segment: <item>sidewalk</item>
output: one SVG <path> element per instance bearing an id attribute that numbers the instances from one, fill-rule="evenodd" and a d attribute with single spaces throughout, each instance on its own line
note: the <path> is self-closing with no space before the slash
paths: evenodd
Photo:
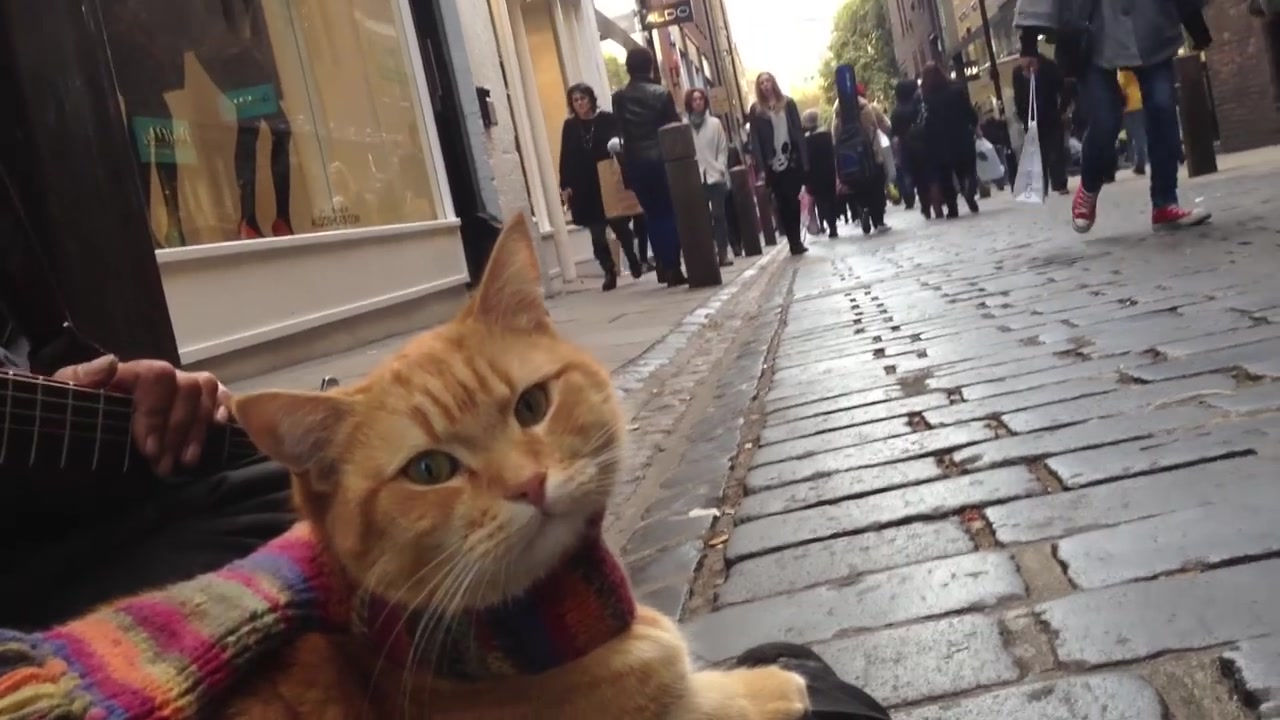
<path id="1" fill-rule="evenodd" d="M 589 350 L 612 372 L 635 359 L 674 329 L 689 314 L 728 286 L 777 248 L 767 248 L 764 256 L 736 258 L 734 266 L 721 269 L 723 284 L 718 287 L 669 289 L 659 286 L 652 272 L 635 281 L 628 275 L 619 279 L 619 288 L 607 294 L 599 290 L 600 278 L 586 277 L 546 301 L 557 328 L 565 337 Z M 383 359 L 397 350 L 410 338 L 412 334 L 392 337 L 360 348 L 287 368 L 233 384 L 231 389 L 237 393 L 269 388 L 316 389 L 324 376 L 335 376 L 343 386 L 359 379 Z"/>
<path id="2" fill-rule="evenodd" d="M 1170 235 L 1151 233 L 1146 181 L 1125 173 L 1102 193 L 1098 226 L 1084 237 L 1069 229 L 1070 198 L 1052 197 L 1045 208 L 1016 204 L 1002 194 L 983 204 L 981 215 L 930 223 L 902 210 L 891 212 L 892 234 L 812 243 L 813 253 L 785 268 L 793 275 L 764 375 L 733 465 L 740 469 L 696 573 L 684 620 L 695 655 L 707 662 L 723 661 L 755 643 L 784 640 L 812 645 L 846 678 L 895 708 L 894 720 L 1235 720 L 1280 718 L 1280 294 L 1280 149 L 1221 158 L 1222 172 L 1182 184 L 1185 204 L 1203 200 L 1215 213 L 1214 224 Z"/>

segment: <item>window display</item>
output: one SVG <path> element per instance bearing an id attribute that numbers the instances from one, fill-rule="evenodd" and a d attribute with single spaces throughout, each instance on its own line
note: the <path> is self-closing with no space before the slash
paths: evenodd
<path id="1" fill-rule="evenodd" d="M 101 0 L 110 59 L 132 147 L 136 148 L 142 190 L 148 195 L 154 244 L 161 248 L 399 224 L 439 219 L 432 161 L 407 44 L 414 41 L 395 0 Z"/>

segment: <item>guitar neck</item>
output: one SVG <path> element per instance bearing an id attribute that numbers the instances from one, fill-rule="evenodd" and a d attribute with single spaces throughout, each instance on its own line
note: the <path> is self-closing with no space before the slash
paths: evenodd
<path id="1" fill-rule="evenodd" d="M 12 371 L 0 371 L 0 467 L 130 474 L 147 470 L 147 462 L 137 449 L 132 437 L 133 406 L 131 398 L 121 394 L 89 388 Z M 194 472 L 213 472 L 239 464 L 259 456 L 259 452 L 238 426 L 229 424 L 211 427 L 201 460 Z"/>

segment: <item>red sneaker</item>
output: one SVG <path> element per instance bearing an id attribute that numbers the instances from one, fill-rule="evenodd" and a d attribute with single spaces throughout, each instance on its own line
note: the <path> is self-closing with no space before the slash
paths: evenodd
<path id="1" fill-rule="evenodd" d="M 1152 228 L 1158 230 L 1198 226 L 1210 220 L 1213 215 L 1209 212 L 1200 208 L 1188 210 L 1176 205 L 1172 205 L 1152 210 Z"/>
<path id="2" fill-rule="evenodd" d="M 1081 185 L 1075 195 L 1072 206 L 1072 225 L 1074 230 L 1079 233 L 1086 233 L 1091 230 L 1096 220 L 1098 194 L 1086 192 Z"/>

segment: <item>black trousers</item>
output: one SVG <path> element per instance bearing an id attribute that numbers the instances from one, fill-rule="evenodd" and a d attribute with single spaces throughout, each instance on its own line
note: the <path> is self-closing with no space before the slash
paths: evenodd
<path id="1" fill-rule="evenodd" d="M 111 600 L 194 577 L 252 553 L 258 547 L 286 531 L 297 520 L 291 506 L 289 473 L 275 463 L 263 462 L 209 477 L 165 480 L 145 500 L 122 503 L 117 507 L 99 507 L 81 517 L 44 517 L 16 528 L 6 528 L 0 541 L 0 628 L 34 630 L 69 620 Z"/>
<path id="2" fill-rule="evenodd" d="M 799 196 L 803 183 L 802 172 L 793 166 L 779 173 L 769 169 L 767 177 L 768 184 L 772 192 L 780 224 L 792 252 L 798 252 L 803 248 L 801 222 L 801 205 Z"/>
<path id="3" fill-rule="evenodd" d="M 1047 187 L 1053 191 L 1067 190 L 1068 184 L 1067 166 L 1068 162 L 1068 150 L 1066 144 L 1065 129 L 1061 123 L 1043 123 L 1039 123 L 1039 140 L 1041 149 L 1042 161 Z"/>
<path id="4" fill-rule="evenodd" d="M 630 269 L 639 271 L 640 261 L 636 254 L 635 247 L 635 238 L 630 227 L 628 218 L 619 218 L 600 223 L 593 224 L 588 227 L 591 237 L 594 255 L 606 275 L 616 275 L 621 272 L 614 264 L 612 253 L 607 240 L 606 229 L 612 229 L 619 242 L 623 256 L 627 259 Z"/>

